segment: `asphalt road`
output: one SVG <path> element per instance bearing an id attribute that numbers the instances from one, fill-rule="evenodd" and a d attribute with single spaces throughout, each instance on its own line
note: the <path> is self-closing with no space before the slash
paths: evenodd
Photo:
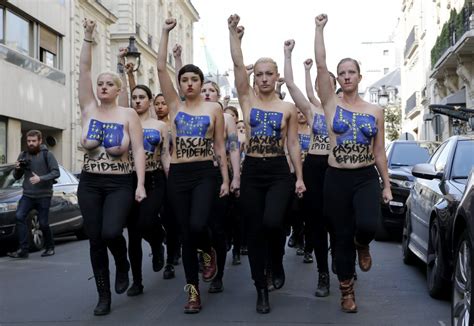
<path id="1" fill-rule="evenodd" d="M 181 312 L 187 296 L 183 291 L 184 281 L 182 265 L 176 267 L 176 279 L 163 280 L 162 272 L 156 273 L 152 271 L 149 245 L 144 244 L 144 294 L 133 298 L 112 293 L 112 314 L 96 318 L 92 313 L 97 301 L 94 279 L 88 280 L 92 275 L 89 259 L 88 241 L 77 241 L 72 238 L 60 241 L 57 245 L 55 256 L 42 258 L 39 252 L 30 254 L 30 259 L 17 261 L 5 256 L 0 256 L 0 325 L 182 325 L 336 325 L 450 325 L 450 306 L 448 301 L 433 300 L 428 294 L 423 266 L 406 266 L 402 263 L 400 244 L 395 242 L 374 242 L 372 246 L 373 266 L 368 273 L 357 272 L 359 276 L 356 285 L 356 300 L 360 311 L 356 314 L 346 314 L 340 311 L 339 304 L 340 298 L 336 276 L 331 275 L 331 295 L 325 299 L 313 296 L 317 281 L 316 264 L 302 264 L 302 257 L 296 255 L 294 249 L 288 247 L 285 257 L 285 266 L 287 281 L 283 289 L 270 293 L 271 314 L 261 315 L 255 312 L 256 293 L 251 281 L 247 257 L 242 255 L 242 265 L 231 267 L 229 254 L 224 279 L 225 292 L 217 294 L 207 294 L 208 284 L 201 283 L 203 310 L 197 315 L 187 315 Z M 111 281 L 113 285 L 115 270 L 111 268 Z"/>

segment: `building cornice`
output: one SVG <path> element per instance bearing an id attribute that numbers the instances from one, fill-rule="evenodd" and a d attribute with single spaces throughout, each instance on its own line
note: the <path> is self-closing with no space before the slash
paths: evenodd
<path id="1" fill-rule="evenodd" d="M 79 4 L 80 3 L 90 8 L 95 11 L 95 13 L 100 15 L 101 16 L 105 19 L 106 23 L 110 25 L 115 23 L 118 19 L 118 17 L 116 16 L 103 5 L 100 2 L 100 0 L 79 0 Z"/>
<path id="2" fill-rule="evenodd" d="M 178 2 L 182 5 L 183 9 L 187 10 L 190 15 L 191 15 L 192 19 L 193 22 L 197 22 L 200 19 L 198 11 L 197 11 L 193 5 L 190 0 L 181 0 Z"/>

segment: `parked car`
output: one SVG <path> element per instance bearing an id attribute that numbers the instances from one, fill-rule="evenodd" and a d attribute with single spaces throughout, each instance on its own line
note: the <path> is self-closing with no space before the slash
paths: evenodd
<path id="1" fill-rule="evenodd" d="M 68 171 L 64 167 L 60 166 L 60 175 L 53 187 L 53 195 L 49 215 L 49 221 L 54 236 L 62 236 L 72 234 L 76 235 L 78 239 L 85 239 L 85 235 L 83 229 L 83 219 L 79 208 L 77 196 L 78 180 Z M 13 176 L 14 166 L 13 164 L 0 165 L 0 242 L 5 245 L 8 242 L 17 241 L 15 230 L 15 215 L 19 200 L 22 195 L 22 185 L 23 179 L 15 180 Z M 44 245 L 44 240 L 42 232 L 39 227 L 39 220 L 36 211 L 32 210 L 27 218 L 27 222 L 30 232 L 29 236 L 30 244 L 30 250 L 34 251 L 42 249 Z"/>
<path id="2" fill-rule="evenodd" d="M 429 141 L 417 141 L 397 140 L 388 145 L 386 150 L 388 170 L 393 200 L 386 204 L 381 199 L 381 212 L 377 226 L 375 237 L 376 240 L 386 240 L 390 238 L 400 239 L 402 235 L 402 230 L 406 212 L 406 201 L 410 193 L 410 190 L 413 185 L 414 178 L 411 173 L 411 170 L 414 165 L 420 163 L 426 163 L 439 145 L 439 142 Z"/>
<path id="3" fill-rule="evenodd" d="M 428 163 L 418 164 L 413 167 L 412 173 L 416 178 L 407 201 L 407 210 L 402 240 L 403 261 L 408 264 L 413 262 L 416 256 L 427 264 L 427 282 L 430 295 L 435 298 L 444 297 L 451 281 L 453 266 L 452 251 L 453 253 L 452 233 L 456 212 L 462 195 L 465 189 L 470 171 L 474 165 L 474 137 L 464 136 L 453 136 L 443 143 L 434 154 Z"/>
<path id="4" fill-rule="evenodd" d="M 454 263 L 453 270 L 453 284 L 452 289 L 451 312 L 452 325 L 474 325 L 474 311 L 471 302 L 472 285 L 474 280 L 474 276 L 471 272 L 473 269 L 474 217 L 474 169 L 472 169 L 469 180 L 462 198 L 459 204 L 455 217 L 452 235 L 452 246 L 453 250 L 452 255 Z"/>

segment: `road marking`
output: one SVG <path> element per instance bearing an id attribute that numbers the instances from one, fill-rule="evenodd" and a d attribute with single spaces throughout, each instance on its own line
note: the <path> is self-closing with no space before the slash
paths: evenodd
<path id="1" fill-rule="evenodd" d="M 446 326 L 446 324 L 442 321 L 438 321 L 441 326 Z"/>

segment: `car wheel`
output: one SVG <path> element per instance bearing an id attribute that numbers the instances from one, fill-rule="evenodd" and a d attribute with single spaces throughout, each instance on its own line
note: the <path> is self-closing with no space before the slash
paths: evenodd
<path id="1" fill-rule="evenodd" d="M 380 213 L 379 211 L 378 217 L 376 230 L 375 237 L 374 237 L 376 241 L 384 241 L 389 240 L 390 236 L 384 224 L 384 218 L 381 211 Z"/>
<path id="2" fill-rule="evenodd" d="M 37 213 L 34 213 L 29 216 L 27 220 L 27 225 L 29 232 L 29 239 L 30 251 L 37 251 L 41 250 L 44 246 L 44 236 L 40 228 L 39 219 Z"/>
<path id="3" fill-rule="evenodd" d="M 411 232 L 412 232 L 411 227 L 411 219 L 409 210 L 407 210 L 407 211 L 404 223 L 402 235 L 402 252 L 403 262 L 407 265 L 413 265 L 416 261 L 416 257 L 410 249 L 409 247 Z"/>
<path id="4" fill-rule="evenodd" d="M 472 245 L 468 240 L 468 236 L 467 231 L 464 231 L 459 242 L 455 255 L 455 261 L 453 277 L 454 282 L 452 289 L 451 312 L 452 325 L 469 325 L 471 296 L 471 291 L 472 287 L 471 280 L 471 259 Z"/>
<path id="5" fill-rule="evenodd" d="M 446 283 L 442 277 L 443 264 L 441 250 L 442 250 L 439 238 L 439 225 L 435 217 L 430 226 L 429 233 L 428 249 L 427 258 L 427 283 L 430 296 L 434 298 L 443 298 L 446 293 Z"/>

